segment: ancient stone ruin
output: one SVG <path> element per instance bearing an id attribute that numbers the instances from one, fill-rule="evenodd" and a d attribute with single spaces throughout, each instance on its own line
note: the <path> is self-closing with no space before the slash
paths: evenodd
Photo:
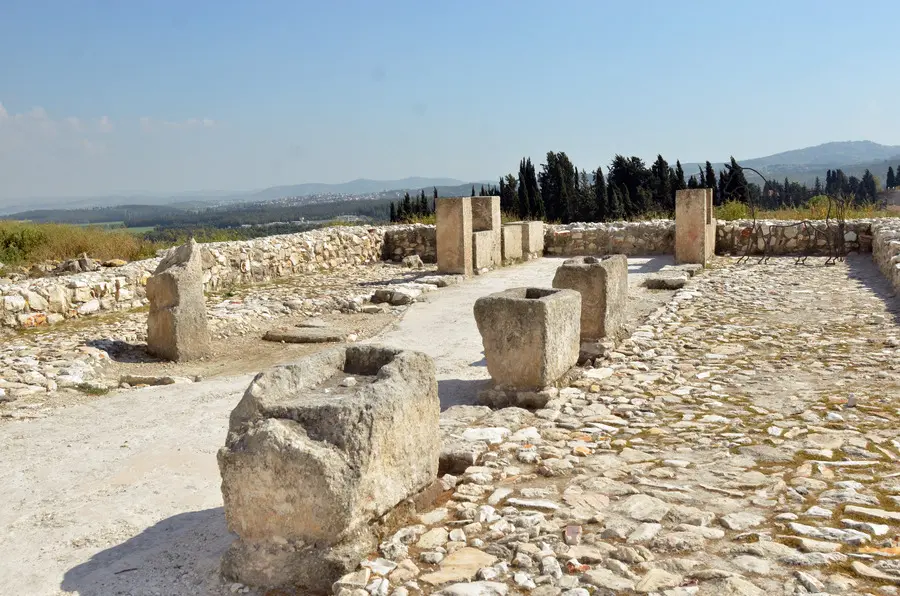
<path id="1" fill-rule="evenodd" d="M 359 345 L 320 352 L 291 365 L 279 366 L 256 377 L 231 415 L 226 445 L 218 452 L 226 519 L 238 537 L 222 560 L 225 576 L 249 585 L 301 587 L 312 593 L 330 593 L 331 584 L 357 566 L 377 546 L 376 523 L 398 505 L 429 487 L 436 479 L 440 451 L 439 408 L 434 362 L 424 354 L 371 345 Z"/>
<path id="2" fill-rule="evenodd" d="M 473 273 L 473 265 L 472 204 L 470 196 L 458 198 L 440 198 L 436 200 L 436 232 L 437 264 L 439 273 L 470 275 Z"/>
<path id="3" fill-rule="evenodd" d="M 148 351 L 153 355 L 173 361 L 188 361 L 206 356 L 209 352 L 209 335 L 207 327 L 206 310 L 204 295 L 201 249 L 192 238 L 189 243 L 171 251 L 160 262 L 153 275 L 147 281 L 146 292 L 150 305 L 148 321 Z"/>
<path id="4" fill-rule="evenodd" d="M 523 259 L 522 225 L 516 224 L 506 224 L 502 226 L 501 234 L 502 260 L 504 265 L 509 265 L 517 263 Z"/>
<path id="5" fill-rule="evenodd" d="M 699 264 L 705 266 L 714 254 L 716 239 L 716 223 L 713 211 L 712 197 L 713 193 L 712 189 L 687 189 L 676 191 L 675 236 L 675 258 L 676 264 Z"/>
<path id="6" fill-rule="evenodd" d="M 472 205 L 473 249 L 474 269 L 479 270 L 502 265 L 502 248 L 501 225 L 500 196 L 480 196 L 471 198 Z"/>
<path id="7" fill-rule="evenodd" d="M 475 302 L 474 313 L 477 325 L 482 338 L 488 371 L 497 386 L 510 389 L 539 390 L 553 385 L 576 364 L 579 352 L 581 296 L 575 290 L 536 288 L 515 288 L 480 298 Z"/>
<path id="8" fill-rule="evenodd" d="M 626 255 L 608 255 L 600 257 L 578 257 L 566 260 L 557 270 L 553 280 L 553 287 L 578 291 L 581 296 L 580 334 L 582 342 L 592 342 L 605 338 L 615 339 L 624 329 L 628 291 L 628 264 Z"/>

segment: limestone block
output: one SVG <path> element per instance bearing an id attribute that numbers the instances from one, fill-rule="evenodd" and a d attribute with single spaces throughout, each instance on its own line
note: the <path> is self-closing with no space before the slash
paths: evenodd
<path id="1" fill-rule="evenodd" d="M 477 299 L 474 308 L 474 315 L 483 342 L 488 371 L 498 386 L 527 389 L 551 386 L 578 362 L 579 351 L 581 295 L 572 289 L 515 288 Z"/>
<path id="2" fill-rule="evenodd" d="M 677 264 L 688 263 L 693 263 L 705 265 L 712 256 L 715 248 L 716 223 L 712 213 L 712 189 L 686 189 L 677 191 L 676 196 L 676 221 L 675 260 Z"/>
<path id="3" fill-rule="evenodd" d="M 472 206 L 473 232 L 491 232 L 491 251 L 490 256 L 491 266 L 498 266 L 502 264 L 502 250 L 500 196 L 480 196 L 471 198 Z"/>
<path id="4" fill-rule="evenodd" d="M 608 337 L 615 338 L 622 330 L 625 322 L 628 291 L 628 271 L 627 256 L 619 254 L 600 257 L 578 257 L 567 260 L 557 269 L 552 287 L 575 290 L 581 294 L 581 315 L 580 320 L 581 338 L 584 342 Z"/>
<path id="5" fill-rule="evenodd" d="M 523 222 L 516 222 L 508 225 L 519 225 L 522 229 L 523 258 L 532 259 L 543 256 L 544 246 L 544 226 L 542 221 L 525 221 Z"/>
<path id="6" fill-rule="evenodd" d="M 439 272 L 472 275 L 473 271 L 472 226 L 472 206 L 470 197 L 440 198 L 436 200 L 436 239 L 437 263 Z"/>
<path id="7" fill-rule="evenodd" d="M 494 264 L 494 237 L 497 235 L 492 231 L 482 231 L 472 233 L 473 261 L 474 269 L 479 270 L 492 267 Z"/>
<path id="8" fill-rule="evenodd" d="M 523 256 L 522 226 L 515 224 L 507 224 L 502 227 L 501 235 L 502 253 L 502 260 L 504 264 L 510 264 L 522 260 Z"/>
<path id="9" fill-rule="evenodd" d="M 440 453 L 439 406 L 434 362 L 424 354 L 372 345 L 357 345 L 320 352 L 294 364 L 276 367 L 257 376 L 231 415 L 226 445 L 218 453 L 226 520 L 238 537 L 223 560 L 223 572 L 231 579 L 255 586 L 304 588 L 304 593 L 326 592 L 341 575 L 353 570 L 376 544 L 371 523 L 435 481 Z"/>
<path id="10" fill-rule="evenodd" d="M 152 276 L 147 282 L 146 293 L 151 306 L 148 321 L 148 351 L 157 356 L 174 361 L 186 361 L 203 357 L 209 353 L 209 337 L 202 283 L 202 264 L 201 251 L 193 238 L 190 242 L 172 251 L 162 260 Z"/>

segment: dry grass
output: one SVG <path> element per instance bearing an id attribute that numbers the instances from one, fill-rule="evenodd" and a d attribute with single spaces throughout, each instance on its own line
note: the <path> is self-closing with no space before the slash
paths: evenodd
<path id="1" fill-rule="evenodd" d="M 756 219 L 785 220 L 795 221 L 804 220 L 824 220 L 828 212 L 828 204 L 823 201 L 812 201 L 807 206 L 799 208 L 787 208 L 775 210 L 757 210 Z M 888 209 L 880 209 L 870 205 L 853 206 L 845 211 L 845 219 L 857 219 L 887 217 L 897 217 L 899 212 Z M 715 214 L 717 219 L 728 221 L 751 218 L 749 206 L 739 202 L 729 202 L 715 208 Z M 835 217 L 834 210 L 830 216 Z"/>
<path id="2" fill-rule="evenodd" d="M 74 258 L 84 253 L 97 260 L 116 259 L 133 260 L 150 257 L 154 254 L 158 246 L 124 230 L 111 230 L 93 226 L 89 227 L 61 224 L 38 224 L 9 221 L 0 221 L 0 263 L 7 265 L 21 265 Z"/>

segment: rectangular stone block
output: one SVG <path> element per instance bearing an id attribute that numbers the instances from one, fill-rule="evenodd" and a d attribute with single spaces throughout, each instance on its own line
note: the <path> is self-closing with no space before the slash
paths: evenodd
<path id="1" fill-rule="evenodd" d="M 496 234 L 492 231 L 473 232 L 473 262 L 475 270 L 480 270 L 485 268 L 489 268 L 495 265 L 494 256 L 494 247 Z"/>
<path id="2" fill-rule="evenodd" d="M 276 367 L 256 377 L 231 415 L 226 444 L 218 453 L 225 513 L 229 528 L 239 536 L 224 557 L 222 571 L 232 580 L 261 587 L 303 587 L 307 593 L 326 592 L 337 578 L 350 571 L 377 545 L 371 523 L 436 481 L 440 452 L 439 405 L 434 362 L 424 354 L 372 345 L 358 345 L 321 352 L 293 364 Z"/>
<path id="3" fill-rule="evenodd" d="M 203 287 L 202 257 L 200 247 L 192 238 L 188 243 L 170 251 L 162 260 L 146 285 L 146 294 L 150 304 L 148 319 L 147 348 L 149 353 L 173 361 L 183 361 L 196 360 L 209 354 L 210 344 Z"/>
<path id="4" fill-rule="evenodd" d="M 507 225 L 519 225 L 522 229 L 522 246 L 523 258 L 530 260 L 542 257 L 544 250 L 544 224 L 540 221 L 526 221 L 522 222 L 515 222 Z"/>
<path id="5" fill-rule="evenodd" d="M 502 258 L 503 264 L 510 264 L 522 260 L 523 256 L 522 226 L 517 224 L 507 224 L 502 227 L 501 235 L 502 243 Z"/>
<path id="6" fill-rule="evenodd" d="M 716 225 L 712 210 L 712 189 L 688 189 L 676 191 L 676 221 L 675 260 L 677 264 L 689 263 L 705 265 L 714 254 Z"/>
<path id="7" fill-rule="evenodd" d="M 577 362 L 579 352 L 581 295 L 575 290 L 539 288 L 515 288 L 480 298 L 474 304 L 474 315 L 482 338 L 488 371 L 497 386 L 524 389 L 542 388 L 553 385 Z"/>
<path id="8" fill-rule="evenodd" d="M 491 266 L 498 266 L 502 264 L 502 250 L 500 196 L 480 196 L 478 197 L 471 197 L 472 209 L 473 232 L 492 232 L 491 257 Z"/>
<path id="9" fill-rule="evenodd" d="M 553 287 L 578 291 L 581 296 L 580 333 L 582 341 L 591 341 L 609 337 L 614 339 L 623 329 L 626 317 L 628 290 L 628 264 L 626 255 L 610 255 L 599 257 L 578 257 L 566 260 L 557 270 L 553 282 Z"/>
<path id="10" fill-rule="evenodd" d="M 473 271 L 472 203 L 470 197 L 461 197 L 457 198 L 440 198 L 436 200 L 436 242 L 438 271 L 444 273 L 472 275 Z"/>

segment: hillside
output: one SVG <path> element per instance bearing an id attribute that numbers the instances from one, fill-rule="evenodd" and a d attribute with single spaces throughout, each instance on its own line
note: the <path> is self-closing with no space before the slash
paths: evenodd
<path id="1" fill-rule="evenodd" d="M 889 146 L 867 141 L 845 141 L 843 142 L 831 142 L 815 146 L 783 152 L 763 157 L 748 159 L 738 159 L 738 163 L 758 170 L 769 179 L 781 181 L 785 178 L 812 186 L 817 177 L 824 182 L 827 170 L 840 168 L 849 176 L 861 177 L 867 168 L 883 183 L 889 166 L 900 167 L 900 145 Z M 702 164 L 690 163 L 683 166 L 687 176 L 695 173 Z M 712 162 L 717 172 L 724 168 L 724 162 Z M 760 182 L 757 176 L 748 173 L 748 181 Z"/>

